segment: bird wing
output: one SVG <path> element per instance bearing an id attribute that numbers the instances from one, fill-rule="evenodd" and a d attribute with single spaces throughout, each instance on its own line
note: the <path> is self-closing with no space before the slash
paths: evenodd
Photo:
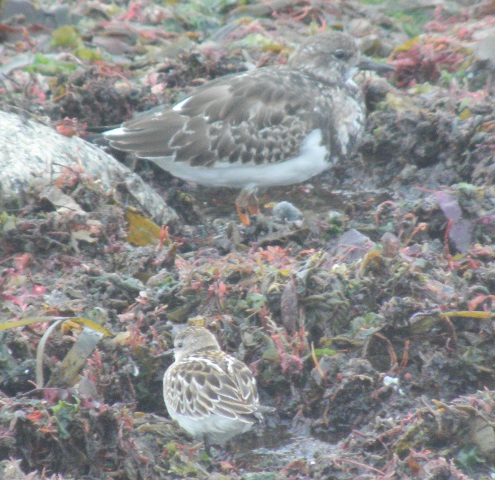
<path id="1" fill-rule="evenodd" d="M 199 419 L 215 414 L 229 418 L 252 422 L 260 415 L 256 415 L 259 406 L 258 397 L 253 376 L 246 366 L 236 360 L 240 365 L 236 365 L 235 374 L 229 373 L 222 364 L 205 358 L 193 358 L 189 357 L 187 361 L 187 371 L 182 367 L 180 362 L 170 367 L 165 376 L 164 389 L 166 398 L 167 408 L 172 408 L 176 413 Z"/>
<path id="2" fill-rule="evenodd" d="M 213 166 L 215 162 L 253 164 L 264 162 L 275 163 L 298 155 L 302 140 L 315 128 L 317 115 L 323 116 L 316 105 L 320 87 L 316 85 L 299 72 L 281 68 L 267 68 L 221 77 L 198 88 L 189 96 L 173 107 L 159 107 L 144 113 L 127 122 L 121 128 L 105 133 L 116 149 L 135 152 L 139 157 L 148 159 L 170 157 L 176 162 L 184 162 L 192 166 Z M 307 95 L 311 88 L 315 88 L 314 95 Z"/>

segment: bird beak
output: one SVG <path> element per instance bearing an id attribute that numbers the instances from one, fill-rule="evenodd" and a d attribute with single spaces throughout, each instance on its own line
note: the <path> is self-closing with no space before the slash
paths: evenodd
<path id="1" fill-rule="evenodd" d="M 376 62 L 368 58 L 363 58 L 357 65 L 358 69 L 363 70 L 372 70 L 378 73 L 384 73 L 391 72 L 395 71 L 395 67 L 387 64 Z"/>
<path id="2" fill-rule="evenodd" d="M 155 355 L 154 356 L 153 358 L 161 358 L 169 356 L 172 356 L 174 353 L 174 348 L 170 349 Z"/>

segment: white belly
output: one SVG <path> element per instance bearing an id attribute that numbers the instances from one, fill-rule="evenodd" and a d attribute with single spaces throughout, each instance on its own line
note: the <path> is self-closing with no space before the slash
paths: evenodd
<path id="1" fill-rule="evenodd" d="M 206 435 L 210 443 L 215 444 L 223 444 L 236 435 L 246 432 L 251 429 L 253 423 L 225 417 L 216 414 L 212 414 L 206 417 L 199 419 L 178 414 L 169 410 L 170 417 L 178 422 L 181 427 L 194 437 L 202 438 Z"/>
<path id="2" fill-rule="evenodd" d="M 211 167 L 192 166 L 185 162 L 174 162 L 171 157 L 147 158 L 173 175 L 182 179 L 205 185 L 238 188 L 265 186 L 288 185 L 302 182 L 318 174 L 331 167 L 333 163 L 326 160 L 329 152 L 326 146 L 322 144 L 322 135 L 320 129 L 314 129 L 302 142 L 299 155 L 278 163 L 257 164 L 253 163 L 245 164 L 240 162 L 232 163 L 218 161 Z"/>

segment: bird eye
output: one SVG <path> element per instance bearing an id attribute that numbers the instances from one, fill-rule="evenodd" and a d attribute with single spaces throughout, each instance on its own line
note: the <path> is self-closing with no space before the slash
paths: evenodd
<path id="1" fill-rule="evenodd" d="M 183 346 L 183 341 L 178 341 L 175 343 L 175 347 L 178 348 L 182 348 Z"/>
<path id="2" fill-rule="evenodd" d="M 342 49 L 337 49 L 336 51 L 335 49 L 334 56 L 338 59 L 343 60 L 348 58 L 349 56 L 348 52 Z"/>

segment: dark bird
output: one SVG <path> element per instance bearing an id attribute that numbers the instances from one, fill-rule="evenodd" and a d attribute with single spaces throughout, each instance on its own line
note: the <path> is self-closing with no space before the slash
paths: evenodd
<path id="1" fill-rule="evenodd" d="M 327 31 L 307 39 L 299 48 L 287 65 L 272 66 L 220 77 L 201 86 L 173 107 L 161 106 L 145 112 L 126 122 L 119 128 L 104 133 L 113 148 L 133 152 L 140 158 L 150 160 L 176 177 L 204 185 L 237 188 L 242 189 L 236 201 L 237 210 L 244 225 L 249 225 L 249 214 L 258 214 L 257 188 L 300 183 L 326 170 L 355 150 L 365 122 L 365 106 L 362 91 L 351 78 L 359 66 L 360 54 L 353 38 L 341 32 Z M 369 61 L 364 68 L 376 68 Z"/>

